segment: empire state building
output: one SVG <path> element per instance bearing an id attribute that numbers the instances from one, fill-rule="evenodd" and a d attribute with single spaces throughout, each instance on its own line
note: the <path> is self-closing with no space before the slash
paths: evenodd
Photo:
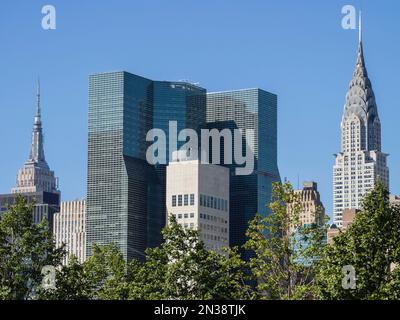
<path id="1" fill-rule="evenodd" d="M 32 214 L 33 222 L 39 224 L 45 217 L 49 223 L 50 230 L 52 230 L 53 217 L 54 213 L 58 212 L 60 208 L 60 192 L 58 189 L 58 184 L 54 172 L 50 169 L 45 157 L 41 115 L 40 86 L 38 82 L 36 98 L 36 108 L 32 132 L 31 146 L 28 160 L 18 172 L 16 186 L 12 189 L 10 194 L 0 195 L 0 218 L 3 213 L 7 211 L 9 206 L 15 204 L 19 195 L 26 198 L 29 203 L 35 203 Z"/>
<path id="2" fill-rule="evenodd" d="M 342 227 L 342 215 L 344 209 L 360 209 L 362 204 L 363 196 L 374 187 L 377 182 L 381 181 L 385 187 L 389 190 L 389 170 L 387 166 L 387 155 L 381 151 L 381 126 L 375 97 L 365 64 L 362 39 L 362 24 L 360 15 L 359 28 L 359 37 L 357 63 L 347 92 L 341 126 L 341 152 L 335 155 L 336 161 L 333 170 L 333 216 L 334 224 L 338 227 Z"/>

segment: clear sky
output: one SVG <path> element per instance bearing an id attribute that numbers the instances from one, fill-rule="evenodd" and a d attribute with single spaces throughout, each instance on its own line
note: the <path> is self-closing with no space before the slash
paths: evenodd
<path id="1" fill-rule="evenodd" d="M 297 180 L 314 180 L 318 182 L 322 198 L 329 214 L 332 210 L 332 178 L 333 154 L 340 150 L 340 124 L 346 91 L 356 62 L 358 31 L 341 29 L 342 5 L 352 4 L 363 11 L 364 48 L 367 67 L 375 92 L 382 124 L 383 151 L 390 154 L 389 161 L 392 193 L 400 194 L 400 106 L 399 98 L 400 48 L 400 4 L 399 0 L 365 1 L 225 0 L 125 0 L 49 1 L 1 0 L 0 8 L 0 193 L 7 193 L 15 183 L 17 171 L 28 157 L 35 102 L 35 81 L 41 75 L 43 121 L 45 136 L 45 152 L 49 164 L 59 178 L 63 201 L 86 196 L 88 74 L 101 72 L 124 70 L 157 80 L 187 80 L 198 83 L 210 91 L 258 87 L 277 94 L 279 98 L 279 166 L 282 178 L 287 177 L 297 188 Z M 57 29 L 45 31 L 41 27 L 41 7 L 46 4 L 55 5 L 57 12 Z"/>

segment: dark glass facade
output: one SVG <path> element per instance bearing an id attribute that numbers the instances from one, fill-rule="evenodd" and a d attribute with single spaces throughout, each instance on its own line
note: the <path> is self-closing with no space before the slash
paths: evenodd
<path id="1" fill-rule="evenodd" d="M 246 240 L 245 234 L 249 221 L 258 213 L 265 216 L 269 213 L 267 206 L 271 199 L 273 182 L 280 181 L 280 177 L 277 162 L 277 95 L 259 89 L 242 90 L 214 93 L 208 93 L 207 98 L 207 123 L 206 128 L 210 129 L 214 128 L 221 130 L 226 128 L 231 130 L 242 129 L 244 134 L 247 129 L 254 129 L 254 141 L 247 141 L 254 153 L 254 172 L 249 175 L 236 175 L 235 171 L 236 167 L 235 163 L 228 166 L 231 170 L 230 199 L 230 246 L 241 246 Z"/>
<path id="2" fill-rule="evenodd" d="M 162 242 L 161 229 L 165 226 L 167 214 L 165 202 L 166 192 L 166 166 L 172 158 L 173 147 L 169 145 L 169 141 L 170 137 L 169 128 L 170 121 L 176 121 L 177 133 L 186 128 L 198 131 L 201 126 L 206 122 L 206 90 L 197 86 L 183 82 L 153 81 L 152 120 L 152 128 L 162 129 L 166 135 L 166 146 L 167 164 L 156 164 L 155 167 L 158 184 L 157 186 L 161 201 L 152 202 L 154 212 L 149 210 L 149 216 L 152 221 L 149 225 L 149 247 L 158 246 Z M 185 142 L 184 140 L 176 143 L 178 150 Z M 161 216 L 153 217 L 155 212 L 161 212 Z"/>
<path id="3" fill-rule="evenodd" d="M 116 243 L 127 261 L 133 258 L 143 259 L 145 248 L 159 245 L 162 239 L 161 230 L 165 223 L 165 164 L 151 165 L 146 161 L 146 149 L 153 142 L 146 142 L 146 135 L 149 130 L 155 128 L 162 129 L 168 137 L 169 121 L 177 121 L 178 128 L 199 127 L 200 122 L 205 122 L 205 110 L 206 94 L 205 90 L 187 83 L 153 81 L 125 72 L 115 72 L 89 76 L 89 119 L 88 164 L 87 225 L 87 255 L 91 256 L 91 249 L 93 242 L 102 245 Z"/>
<path id="4" fill-rule="evenodd" d="M 0 216 L 7 211 L 9 206 L 14 205 L 19 195 L 27 199 L 28 203 L 35 203 L 32 214 L 33 222 L 36 223 L 40 223 L 43 219 L 47 219 L 49 223 L 49 228 L 52 232 L 53 228 L 53 217 L 55 213 L 59 212 L 60 208 L 60 193 L 43 192 L 37 192 L 17 194 L 18 193 L 0 195 Z"/>

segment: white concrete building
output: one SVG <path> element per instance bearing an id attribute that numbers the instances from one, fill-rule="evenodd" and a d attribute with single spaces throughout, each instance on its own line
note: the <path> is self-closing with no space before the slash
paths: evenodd
<path id="1" fill-rule="evenodd" d="M 333 170 L 333 216 L 334 224 L 338 227 L 342 226 L 344 209 L 360 209 L 364 195 L 373 188 L 379 180 L 389 189 L 389 170 L 387 166 L 387 154 L 381 152 L 381 124 L 379 119 L 377 106 L 370 79 L 368 77 L 364 59 L 362 42 L 361 23 L 361 16 L 360 19 L 360 28 L 357 64 L 352 78 L 346 98 L 341 126 L 341 152 L 336 155 L 336 160 Z"/>
<path id="2" fill-rule="evenodd" d="M 197 160 L 187 160 L 177 161 L 177 160 L 168 164 L 167 171 L 166 198 L 167 213 L 175 215 L 177 222 L 185 228 L 196 229 L 200 231 L 200 236 L 207 248 L 219 252 L 224 247 L 229 247 L 229 169 L 221 166 L 208 164 L 202 164 Z"/>
<path id="3" fill-rule="evenodd" d="M 69 256 L 75 255 L 80 263 L 85 262 L 86 252 L 86 234 L 85 230 L 86 218 L 86 200 L 74 200 L 76 201 L 61 202 L 60 212 L 54 215 L 53 232 L 57 247 L 59 247 L 64 243 L 66 246 L 67 255 L 64 259 L 63 264 L 68 264 Z"/>

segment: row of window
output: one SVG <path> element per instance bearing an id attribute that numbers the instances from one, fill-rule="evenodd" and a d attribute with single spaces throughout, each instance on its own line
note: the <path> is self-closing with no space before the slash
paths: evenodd
<path id="1" fill-rule="evenodd" d="M 184 229 L 189 229 L 187 228 L 194 229 L 194 223 L 182 223 L 184 224 L 180 224 L 182 225 Z"/>
<path id="2" fill-rule="evenodd" d="M 176 215 L 178 220 L 181 219 L 195 218 L 194 217 L 194 213 L 184 213 L 182 214 L 178 214 Z"/>
<path id="3" fill-rule="evenodd" d="M 227 224 L 227 220 L 220 218 L 222 217 L 217 217 L 212 215 L 200 213 L 200 219 L 209 220 L 214 221 L 212 222 L 223 223 Z"/>
<path id="4" fill-rule="evenodd" d="M 210 224 L 206 224 L 200 223 L 200 231 L 206 230 L 219 233 L 228 233 L 228 229 L 227 227 L 223 227 L 217 226 Z"/>
<path id="5" fill-rule="evenodd" d="M 220 198 L 206 195 L 201 194 L 200 197 L 200 206 L 216 209 L 217 210 L 228 211 L 228 201 Z"/>
<path id="6" fill-rule="evenodd" d="M 172 207 L 181 206 L 189 206 L 187 205 L 194 206 L 195 204 L 195 198 L 194 194 L 186 194 L 182 195 L 172 195 Z"/>
<path id="7" fill-rule="evenodd" d="M 206 233 L 204 233 L 200 235 L 203 240 L 219 241 L 220 242 L 226 243 L 228 242 L 226 237 L 223 237 L 211 234 Z M 220 248 L 219 246 L 218 249 Z"/>

